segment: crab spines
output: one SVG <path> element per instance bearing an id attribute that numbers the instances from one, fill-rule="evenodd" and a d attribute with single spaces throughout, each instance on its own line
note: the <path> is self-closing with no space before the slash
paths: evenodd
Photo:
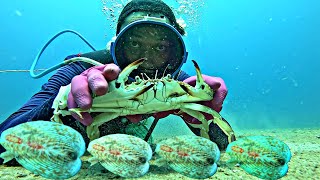
<path id="1" fill-rule="evenodd" d="M 206 83 L 205 82 L 203 78 L 199 67 L 196 61 L 192 60 L 193 63 L 195 67 L 196 71 L 197 80 L 196 81 L 196 88 L 198 88 L 202 85 Z"/>
<path id="2" fill-rule="evenodd" d="M 140 65 L 147 59 L 145 58 L 141 58 L 131 63 L 126 67 L 122 70 L 118 77 L 117 82 L 119 83 L 123 83 L 127 81 L 129 76 L 131 72 L 139 67 L 139 65 Z"/>

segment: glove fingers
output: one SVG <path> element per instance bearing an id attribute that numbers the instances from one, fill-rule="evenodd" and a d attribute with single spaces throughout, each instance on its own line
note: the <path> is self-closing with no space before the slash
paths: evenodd
<path id="1" fill-rule="evenodd" d="M 227 89 L 226 85 L 225 84 L 221 78 L 218 78 L 221 84 L 220 88 L 217 89 L 215 93 L 214 97 L 212 101 L 213 106 L 211 107 L 213 107 L 215 111 L 219 112 L 221 111 L 223 102 L 227 95 L 228 90 Z"/>
<path id="2" fill-rule="evenodd" d="M 86 112 L 83 112 L 81 113 L 82 117 L 81 119 L 77 114 L 73 113 L 70 114 L 77 120 L 86 126 L 90 125 L 93 121 L 93 119 L 90 114 Z M 78 108 L 78 106 L 73 97 L 71 93 L 69 93 L 67 103 L 67 105 L 69 109 L 74 108 Z"/>
<path id="3" fill-rule="evenodd" d="M 93 119 L 91 115 L 89 114 L 91 113 L 85 112 L 81 112 L 82 118 L 77 115 L 78 114 L 72 113 L 71 114 L 72 116 L 81 123 L 86 126 L 89 126 L 93 121 Z"/>
<path id="4" fill-rule="evenodd" d="M 99 96 L 106 94 L 106 93 L 108 89 L 108 85 L 107 81 L 103 75 L 102 72 L 96 69 L 91 69 L 88 73 L 87 77 L 88 79 L 89 86 L 93 93 Z"/>
<path id="5" fill-rule="evenodd" d="M 221 78 L 208 76 L 207 75 L 203 75 L 201 76 L 205 79 L 204 80 L 211 88 L 215 93 L 213 99 L 214 100 L 203 102 L 199 103 L 207 106 L 213 109 L 218 112 L 220 112 L 222 107 L 222 104 L 227 94 L 227 90 L 224 82 Z M 183 81 L 193 86 L 195 86 L 196 82 L 196 76 L 192 76 Z"/>
<path id="6" fill-rule="evenodd" d="M 69 109 L 75 108 L 78 108 L 78 106 L 73 97 L 73 96 L 71 92 L 68 94 L 67 105 Z"/>
<path id="7" fill-rule="evenodd" d="M 202 75 L 202 76 L 204 80 L 214 91 L 220 88 L 222 79 L 220 78 L 213 77 L 205 75 Z M 183 81 L 183 82 L 187 83 L 192 86 L 195 86 L 196 84 L 196 76 L 192 76 L 188 78 Z"/>
<path id="8" fill-rule="evenodd" d="M 106 65 L 93 67 L 84 72 L 80 75 L 74 77 L 71 82 L 71 91 L 68 96 L 67 104 L 69 109 L 72 108 L 76 108 L 89 109 L 92 105 L 92 97 L 91 92 L 99 96 L 104 95 L 108 90 L 108 82 L 117 78 L 120 72 L 120 68 L 114 64 L 108 64 Z M 77 114 L 71 113 L 73 117 L 83 124 L 87 126 L 93 122 L 93 119 L 89 112 L 81 112 L 82 118 L 80 118 Z M 140 119 L 137 117 L 132 117 L 133 121 L 137 121 L 138 122 L 142 119 L 140 114 Z"/>
<path id="9" fill-rule="evenodd" d="M 213 90 L 214 91 L 218 90 L 220 88 L 222 84 L 224 84 L 223 80 L 221 78 L 208 76 L 207 75 L 203 75 L 201 76 L 205 79 L 204 80 Z"/>
<path id="10" fill-rule="evenodd" d="M 112 63 L 111 64 L 107 64 L 104 69 L 102 73 L 105 78 L 107 81 L 111 81 L 117 78 L 120 72 L 120 68 L 116 65 Z"/>
<path id="11" fill-rule="evenodd" d="M 71 82 L 71 93 L 73 98 L 75 102 L 78 106 L 79 107 L 83 109 L 89 109 L 92 105 L 92 98 L 90 92 L 88 81 L 86 76 L 78 75 L 73 78 Z"/>

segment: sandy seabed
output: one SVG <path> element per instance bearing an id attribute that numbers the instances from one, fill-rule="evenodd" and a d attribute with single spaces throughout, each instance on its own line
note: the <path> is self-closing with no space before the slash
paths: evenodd
<path id="1" fill-rule="evenodd" d="M 289 163 L 289 171 L 286 176 L 282 178 L 283 180 L 302 179 L 306 180 L 313 179 L 320 179 L 320 128 L 315 129 L 282 129 L 260 130 L 253 130 L 237 131 L 236 135 L 239 137 L 254 135 L 266 135 L 275 137 L 285 142 L 290 147 L 292 155 L 291 161 Z M 122 179 L 116 176 L 104 169 L 101 165 L 97 164 L 93 166 L 86 162 L 87 156 L 82 156 L 83 163 L 82 168 L 78 174 L 69 180 L 83 180 L 118 179 Z M 248 174 L 239 167 L 230 168 L 225 165 L 226 157 L 224 153 L 222 153 L 218 170 L 213 176 L 207 179 L 259 179 Z M 10 167 L 1 164 L 0 169 L 0 179 L 8 180 L 13 179 L 30 180 L 45 179 L 40 176 L 35 175 L 20 166 Z M 178 179 L 191 179 L 174 171 L 167 167 L 159 167 L 151 165 L 149 171 L 145 176 L 138 178 L 133 178 L 136 179 Z"/>

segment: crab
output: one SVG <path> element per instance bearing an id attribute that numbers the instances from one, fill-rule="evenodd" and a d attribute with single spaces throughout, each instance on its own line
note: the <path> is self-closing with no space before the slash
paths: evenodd
<path id="1" fill-rule="evenodd" d="M 100 96 L 93 96 L 93 103 L 91 108 L 89 109 L 74 108 L 70 109 L 67 108 L 67 98 L 70 91 L 70 84 L 66 86 L 61 87 L 58 94 L 53 103 L 54 114 L 52 120 L 56 122 L 61 122 L 60 115 L 65 116 L 74 113 L 81 117 L 81 112 L 96 112 L 101 114 L 94 117 L 92 125 L 87 126 L 86 132 L 88 137 L 91 141 L 100 137 L 99 126 L 120 116 L 124 116 L 138 114 L 150 114 L 172 110 L 179 110 L 179 114 L 185 113 L 199 120 L 202 124 L 190 124 L 192 127 L 200 129 L 200 136 L 204 137 L 209 139 L 209 127 L 210 123 L 214 123 L 218 125 L 228 138 L 229 143 L 232 142 L 232 138 L 234 135 L 232 128 L 228 125 L 216 111 L 206 106 L 196 103 L 198 102 L 212 100 L 214 93 L 208 84 L 206 84 L 201 74 L 200 69 L 196 61 L 193 61 L 196 71 L 197 78 L 195 87 L 183 82 L 175 80 L 169 74 L 160 78 L 150 79 L 151 78 L 146 79 L 136 76 L 134 81 L 130 83 L 128 82 L 129 74 L 145 61 L 143 59 L 139 59 L 130 64 L 122 70 L 117 79 L 109 82 L 109 88 L 107 94 Z M 213 119 L 207 120 L 201 112 L 204 112 L 212 115 Z M 93 59 L 92 62 L 98 64 Z M 81 61 L 83 59 L 79 58 L 77 59 Z M 85 58 L 86 62 L 89 58 Z"/>

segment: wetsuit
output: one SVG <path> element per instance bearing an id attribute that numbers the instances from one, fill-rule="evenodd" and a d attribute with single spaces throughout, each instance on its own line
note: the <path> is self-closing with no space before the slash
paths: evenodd
<path id="1" fill-rule="evenodd" d="M 57 95 L 61 86 L 65 86 L 71 83 L 73 77 L 80 74 L 87 69 L 93 65 L 81 62 L 75 62 L 60 68 L 41 88 L 39 92 L 32 96 L 30 100 L 25 104 L 19 110 L 8 117 L 0 126 L 0 135 L 5 130 L 12 127 L 25 122 L 37 120 L 49 120 L 53 115 L 53 110 L 51 107 L 55 98 Z M 100 50 L 102 51 L 97 51 L 80 55 L 72 55 L 67 57 L 66 59 L 72 58 L 76 56 L 80 56 L 90 58 L 105 64 L 113 62 L 110 52 L 105 50 Z M 118 133 L 122 131 L 127 124 L 123 122 L 119 121 L 111 121 L 99 127 L 101 136 L 112 133 Z M 85 133 L 85 127 L 71 116 L 61 117 L 64 124 L 68 125 L 77 130 L 82 134 L 87 145 L 89 141 Z M 185 73 L 186 72 L 181 72 L 178 78 L 178 80 L 182 81 L 190 76 Z M 0 153 L 4 152 L 5 150 L 0 144 Z M 3 159 L 0 157 L 0 164 L 3 164 Z"/>

